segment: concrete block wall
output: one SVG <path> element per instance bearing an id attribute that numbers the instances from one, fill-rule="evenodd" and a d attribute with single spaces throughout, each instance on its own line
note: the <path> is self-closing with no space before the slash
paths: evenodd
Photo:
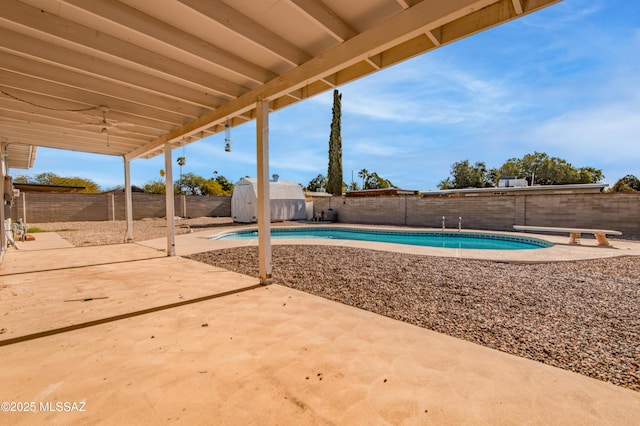
<path id="1" fill-rule="evenodd" d="M 407 226 L 422 226 L 438 228 L 442 227 L 442 218 L 444 215 L 446 228 L 457 228 L 461 217 L 463 228 L 469 228 L 491 230 L 511 230 L 514 223 L 515 211 L 514 197 L 496 197 L 454 197 L 450 198 L 438 197 L 412 197 L 407 200 Z"/>
<path id="2" fill-rule="evenodd" d="M 458 228 L 458 218 L 462 217 L 463 227 L 480 229 L 505 230 L 512 227 L 515 213 L 513 197 L 461 197 L 455 198 L 433 197 L 428 198 L 405 196 L 379 196 L 377 197 L 332 197 L 314 198 L 314 214 L 330 208 L 338 212 L 338 222 L 351 223 L 400 225 L 438 228 L 442 227 L 442 216 L 446 218 L 445 222 L 447 228 Z"/>
<path id="3" fill-rule="evenodd" d="M 158 217 L 163 217 L 166 215 L 165 200 L 165 195 L 161 194 L 145 194 L 137 193 L 132 195 L 132 205 L 133 219 L 137 220 L 145 218 Z M 116 213 L 115 220 L 126 220 L 125 203 L 125 195 L 120 193 L 115 195 L 117 209 Z M 174 203 L 176 215 L 180 215 L 180 212 L 178 204 L 178 197 L 174 197 Z"/>
<path id="4" fill-rule="evenodd" d="M 29 223 L 44 222 L 89 221 L 109 220 L 112 213 L 111 202 L 112 198 L 104 194 L 75 194 L 53 193 L 21 193 L 19 198 L 15 200 L 12 209 L 12 219 L 23 218 Z"/>
<path id="5" fill-rule="evenodd" d="M 348 223 L 375 224 L 404 224 L 405 218 L 405 197 L 319 197 L 313 199 L 314 205 L 314 215 L 331 208 L 339 213 L 338 221 Z"/>
<path id="6" fill-rule="evenodd" d="M 581 194 L 563 195 L 529 196 L 526 201 L 526 225 L 612 229 L 621 231 L 626 234 L 640 235 L 640 194 L 631 193 L 608 194 Z"/>
<path id="7" fill-rule="evenodd" d="M 112 194 L 40 193 L 23 193 L 14 202 L 11 215 L 13 219 L 24 218 L 27 223 L 50 222 L 88 221 L 126 220 L 125 195 L 121 193 Z M 190 217 L 212 216 L 231 217 L 231 196 L 215 196 L 209 197 L 176 195 L 174 199 L 176 215 Z M 132 198 L 133 219 L 137 220 L 150 217 L 164 217 L 166 213 L 165 204 L 165 195 L 157 194 L 145 194 L 133 193 Z"/>
<path id="8" fill-rule="evenodd" d="M 441 228 L 442 216 L 446 217 L 446 228 L 458 228 L 458 217 L 462 217 L 462 229 L 511 230 L 514 224 L 523 225 L 593 228 L 604 228 L 622 231 L 625 237 L 640 238 L 640 193 L 591 194 L 494 195 L 470 197 L 428 197 L 406 196 L 372 197 L 313 197 L 314 214 L 332 208 L 337 214 L 337 222 L 349 223 L 399 225 Z M 12 218 L 26 218 L 27 223 L 47 222 L 125 220 L 125 194 L 82 194 L 22 193 L 12 206 Z M 178 216 L 197 217 L 206 216 L 231 217 L 231 196 L 205 197 L 179 195 L 175 197 L 175 211 Z M 165 195 L 133 194 L 133 219 L 165 216 Z"/>
<path id="9" fill-rule="evenodd" d="M 579 194 L 501 195 L 493 195 L 469 197 L 419 197 L 415 196 L 365 197 L 314 197 L 314 214 L 330 208 L 337 212 L 337 221 L 344 223 L 375 224 L 384 224 L 440 228 L 442 224 L 442 216 L 446 216 L 446 228 L 458 228 L 458 217 L 462 217 L 462 229 L 471 229 L 511 231 L 514 224 L 521 225 L 611 229 L 621 231 L 625 237 L 640 238 L 640 193 L 619 193 L 613 194 L 601 193 Z"/>
<path id="10" fill-rule="evenodd" d="M 187 217 L 231 217 L 231 196 L 209 197 L 185 196 Z"/>

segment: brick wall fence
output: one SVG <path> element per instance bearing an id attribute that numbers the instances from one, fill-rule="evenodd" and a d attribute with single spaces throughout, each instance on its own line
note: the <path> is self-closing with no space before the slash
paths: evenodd
<path id="1" fill-rule="evenodd" d="M 331 208 L 337 213 L 337 221 L 342 223 L 383 224 L 440 228 L 445 215 L 447 228 L 457 228 L 461 216 L 463 229 L 474 229 L 511 231 L 514 224 L 519 225 L 593 228 L 612 229 L 622 231 L 625 237 L 640 238 L 640 193 L 591 194 L 490 195 L 458 197 L 383 196 L 379 197 L 313 197 L 314 213 Z M 28 223 L 47 222 L 125 220 L 125 194 L 83 194 L 21 193 L 12 208 L 12 219 L 25 218 Z M 175 211 L 177 216 L 188 217 L 212 216 L 231 217 L 231 196 L 214 197 L 177 195 L 175 199 Z M 133 194 L 133 219 L 165 216 L 165 195 Z"/>
<path id="2" fill-rule="evenodd" d="M 441 228 L 442 218 L 445 215 L 447 228 L 458 228 L 458 217 L 462 217 L 462 229 L 472 229 L 512 231 L 514 225 L 594 228 L 618 230 L 622 232 L 624 237 L 640 238 L 640 193 L 593 193 L 587 194 L 494 195 L 457 197 L 384 196 L 378 197 L 313 197 L 315 214 L 330 208 L 337 212 L 337 222 L 349 223 L 402 225 Z"/>
<path id="3" fill-rule="evenodd" d="M 50 222 L 88 221 L 125 220 L 125 197 L 124 193 L 110 194 L 40 193 L 22 193 L 14 202 L 12 209 L 12 219 L 23 218 L 27 223 Z M 204 216 L 219 217 L 231 217 L 231 196 L 195 196 L 175 195 L 175 215 L 183 217 L 200 217 Z M 139 194 L 134 193 L 132 199 L 133 219 L 141 219 L 151 217 L 164 217 L 166 212 L 165 207 L 165 195 Z"/>

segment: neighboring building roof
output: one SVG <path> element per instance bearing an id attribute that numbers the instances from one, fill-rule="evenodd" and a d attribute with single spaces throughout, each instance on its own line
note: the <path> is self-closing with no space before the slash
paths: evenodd
<path id="1" fill-rule="evenodd" d="M 124 187 L 119 187 L 114 189 L 107 191 L 102 192 L 105 193 L 118 193 L 122 192 L 122 193 L 126 192 Z M 131 186 L 132 193 L 145 193 L 144 189 L 141 188 L 134 185 Z"/>
<path id="2" fill-rule="evenodd" d="M 521 193 L 554 193 L 558 194 L 575 193 L 595 193 L 600 192 L 609 184 L 570 184 L 566 185 L 538 185 L 523 187 L 501 187 L 479 188 L 452 189 L 444 190 L 422 191 L 422 196 L 441 196 L 452 195 L 467 196 L 490 195 L 503 194 L 501 195 Z"/>
<path id="3" fill-rule="evenodd" d="M 305 196 L 310 197 L 332 197 L 333 195 L 324 191 L 305 191 Z"/>
<path id="4" fill-rule="evenodd" d="M 83 186 L 78 186 L 56 185 L 41 184 L 25 183 L 15 183 L 14 181 L 13 185 L 15 189 L 18 189 L 23 192 L 49 192 L 64 193 L 77 192 L 86 188 Z"/>
<path id="5" fill-rule="evenodd" d="M 371 189 L 352 191 L 348 191 L 345 196 L 354 197 L 382 196 L 385 195 L 415 195 L 419 192 L 415 190 L 405 190 L 397 188 L 386 188 L 382 189 Z"/>

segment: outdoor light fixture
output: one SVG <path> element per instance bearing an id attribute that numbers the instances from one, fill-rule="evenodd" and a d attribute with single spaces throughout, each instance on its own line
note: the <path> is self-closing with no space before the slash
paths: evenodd
<path id="1" fill-rule="evenodd" d="M 104 126 L 101 130 L 101 133 L 105 135 L 106 139 L 106 145 L 108 149 L 110 147 L 109 140 L 109 136 L 108 129 L 105 127 Z"/>
<path id="2" fill-rule="evenodd" d="M 230 129 L 230 125 L 228 119 L 227 122 L 225 124 L 225 152 L 231 152 L 231 148 Z"/>

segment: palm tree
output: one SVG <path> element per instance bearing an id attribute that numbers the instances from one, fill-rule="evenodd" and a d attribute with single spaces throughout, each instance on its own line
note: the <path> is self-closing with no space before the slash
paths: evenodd
<path id="1" fill-rule="evenodd" d="M 362 188 L 365 189 L 365 183 L 370 174 L 369 173 L 367 169 L 361 169 L 358 173 L 358 177 L 362 178 L 363 182 Z"/>
<path id="2" fill-rule="evenodd" d="M 186 158 L 183 156 L 177 158 L 177 163 L 179 164 L 180 168 L 180 183 L 182 183 L 182 168 L 186 162 Z"/>

